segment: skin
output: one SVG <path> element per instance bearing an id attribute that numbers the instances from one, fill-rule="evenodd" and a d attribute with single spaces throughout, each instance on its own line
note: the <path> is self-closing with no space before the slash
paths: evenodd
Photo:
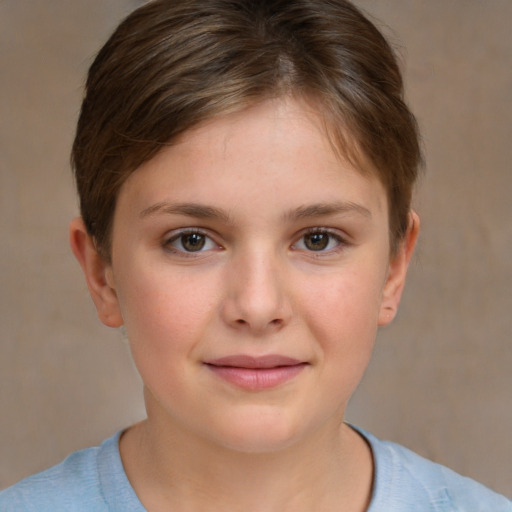
<path id="1" fill-rule="evenodd" d="M 263 102 L 249 109 L 207 122 L 188 132 L 132 174 L 120 190 L 114 218 L 111 265 L 101 259 L 79 218 L 71 224 L 71 245 L 83 269 L 101 321 L 109 326 L 126 328 L 134 361 L 144 382 L 148 419 L 126 431 L 119 444 L 127 475 L 142 502 L 149 511 L 174 510 L 298 511 L 366 510 L 371 492 L 373 465 L 369 446 L 343 422 L 346 405 L 367 367 L 378 327 L 391 322 L 397 310 L 419 225 L 416 214 L 410 213 L 410 228 L 398 251 L 390 258 L 388 206 L 384 187 L 375 177 L 361 172 L 335 154 L 315 113 L 302 101 L 287 98 Z M 266 356 L 270 354 L 289 357 L 301 363 L 296 375 L 265 389 L 246 389 L 218 375 L 209 362 L 232 355 Z"/>

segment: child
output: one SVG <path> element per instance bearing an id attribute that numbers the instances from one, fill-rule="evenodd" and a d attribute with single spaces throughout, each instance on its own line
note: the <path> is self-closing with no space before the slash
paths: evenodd
<path id="1" fill-rule="evenodd" d="M 418 217 L 410 208 L 411 193 L 421 158 L 415 120 L 403 102 L 402 79 L 392 51 L 380 33 L 354 6 L 343 0 L 154 0 L 136 11 L 123 22 L 98 55 L 91 68 L 72 154 L 82 213 L 70 226 L 71 246 L 82 267 L 101 321 L 110 327 L 125 327 L 135 363 L 143 379 L 147 418 L 94 448 L 76 453 L 56 467 L 17 484 L 0 495 L 1 512 L 118 511 L 358 511 L 512 511 L 512 503 L 482 486 L 344 422 L 344 410 L 368 363 L 378 327 L 390 323 L 396 313 L 419 227 Z"/>

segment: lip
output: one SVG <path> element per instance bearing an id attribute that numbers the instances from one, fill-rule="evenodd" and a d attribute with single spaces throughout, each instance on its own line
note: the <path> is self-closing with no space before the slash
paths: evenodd
<path id="1" fill-rule="evenodd" d="M 240 388 L 251 391 L 257 391 L 274 388 L 292 379 L 304 370 L 308 363 L 290 357 L 278 355 L 270 355 L 255 357 L 247 355 L 233 355 L 212 360 L 205 362 L 206 367 L 218 377 L 231 384 Z"/>

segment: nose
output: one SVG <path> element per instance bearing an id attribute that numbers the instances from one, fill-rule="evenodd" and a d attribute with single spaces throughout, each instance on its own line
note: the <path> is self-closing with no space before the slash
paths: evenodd
<path id="1" fill-rule="evenodd" d="M 222 311 L 224 321 L 234 328 L 256 335 L 262 335 L 277 331 L 289 323 L 292 313 L 292 307 L 286 284 L 286 272 L 278 257 L 261 250 L 256 250 L 249 254 L 243 254 L 229 264 L 225 283 L 226 287 L 226 293 Z"/>

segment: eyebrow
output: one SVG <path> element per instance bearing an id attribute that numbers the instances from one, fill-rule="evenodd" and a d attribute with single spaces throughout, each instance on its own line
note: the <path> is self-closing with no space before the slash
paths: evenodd
<path id="1" fill-rule="evenodd" d="M 228 223 L 230 222 L 230 216 L 223 210 L 215 207 L 194 203 L 171 203 L 163 201 L 150 206 L 140 212 L 139 217 L 144 218 L 158 214 L 162 214 L 181 215 L 203 219 L 208 219 L 219 220 Z M 299 207 L 284 214 L 284 220 L 298 220 L 340 214 L 349 214 L 354 213 L 362 215 L 368 218 L 372 217 L 370 210 L 359 204 L 351 202 L 335 202 L 333 203 L 318 203 Z"/>
<path id="2" fill-rule="evenodd" d="M 311 218 L 327 216 L 339 214 L 350 214 L 354 213 L 362 215 L 368 218 L 372 218 L 372 214 L 370 210 L 360 204 L 351 202 L 335 202 L 333 203 L 321 203 L 304 206 L 301 206 L 285 215 L 286 219 L 293 219 L 298 220 L 307 218 Z"/>
<path id="3" fill-rule="evenodd" d="M 143 218 L 157 214 L 173 214 L 182 215 L 204 219 L 214 219 L 221 220 L 225 222 L 229 222 L 229 215 L 222 210 L 214 207 L 193 203 L 179 203 L 159 202 L 141 211 L 138 217 Z"/>

